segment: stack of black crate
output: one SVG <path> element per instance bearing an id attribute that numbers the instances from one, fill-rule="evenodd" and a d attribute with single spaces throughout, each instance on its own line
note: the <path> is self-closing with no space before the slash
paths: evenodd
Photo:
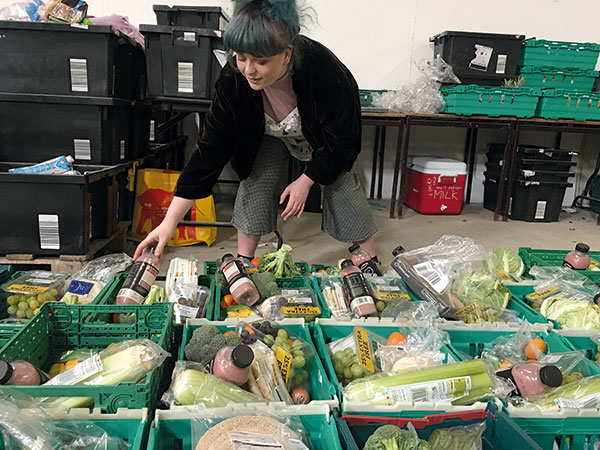
<path id="1" fill-rule="evenodd" d="M 556 149 L 537 146 L 520 145 L 514 158 L 514 180 L 509 189 L 508 215 L 511 219 L 532 222 L 554 222 L 559 220 L 566 189 L 573 186 L 568 180 L 576 175 L 569 170 L 577 163 L 572 159 L 578 153 L 564 149 Z M 504 161 L 505 144 L 490 144 L 487 157 L 484 186 L 484 207 L 492 211 L 496 209 L 499 182 Z"/>
<path id="2" fill-rule="evenodd" d="M 119 221 L 131 219 L 119 203 L 118 180 L 126 176 L 128 162 L 145 155 L 148 149 L 150 108 L 142 102 L 146 91 L 146 70 L 144 48 L 109 26 L 0 21 L 0 206 L 4 212 L 0 227 L 0 254 L 26 253 L 37 255 L 86 255 L 93 240 L 111 237 L 115 232 Z M 73 156 L 75 169 L 83 175 L 35 175 L 8 173 L 8 169 L 42 162 L 60 156 Z"/>

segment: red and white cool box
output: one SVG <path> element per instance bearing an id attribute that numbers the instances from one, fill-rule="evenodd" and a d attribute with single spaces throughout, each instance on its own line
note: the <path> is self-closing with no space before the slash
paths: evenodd
<path id="1" fill-rule="evenodd" d="M 465 163 L 460 161 L 446 158 L 422 156 L 420 157 L 410 157 L 406 172 L 408 188 L 405 195 L 404 203 L 411 208 L 423 214 L 436 214 L 455 215 L 461 213 L 463 205 L 464 191 L 467 173 Z"/>

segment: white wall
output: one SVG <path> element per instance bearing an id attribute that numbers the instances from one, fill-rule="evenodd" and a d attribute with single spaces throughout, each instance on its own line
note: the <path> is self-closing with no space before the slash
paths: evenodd
<path id="1" fill-rule="evenodd" d="M 428 38 L 444 30 L 456 30 L 523 34 L 529 37 L 571 41 L 600 42 L 597 23 L 598 0 L 505 0 L 499 3 L 488 0 L 305 0 L 317 13 L 317 24 L 309 24 L 305 33 L 330 47 L 353 72 L 361 88 L 393 88 L 414 78 L 417 74 L 413 61 L 423 60 L 433 55 Z M 415 129 L 411 136 L 411 153 L 444 154 L 462 159 L 465 130 L 427 129 Z M 89 15 L 101 16 L 116 13 L 127 16 L 133 24 L 156 23 L 152 5 L 162 0 L 89 0 Z M 486 142 L 503 140 L 503 133 L 496 131 L 480 131 L 477 160 L 478 166 L 478 180 L 474 184 L 474 202 L 482 202 L 483 191 L 481 182 Z M 384 182 L 384 197 L 389 198 L 391 191 L 391 173 L 395 142 L 395 131 L 391 129 L 388 133 Z M 368 186 L 370 172 L 373 132 L 372 127 L 365 127 L 361 171 Z M 231 0 L 177 0 L 174 4 L 218 5 L 230 12 L 232 8 Z M 541 144 L 555 142 L 552 133 L 541 134 L 536 133 L 523 136 L 522 142 Z M 584 141 L 581 136 L 565 135 L 562 147 L 582 150 Z M 596 140 L 589 141 L 585 149 L 587 158 L 595 158 Z M 13 0 L 0 0 L 0 7 L 10 4 Z M 582 177 L 578 177 L 577 192 L 582 186 Z"/>

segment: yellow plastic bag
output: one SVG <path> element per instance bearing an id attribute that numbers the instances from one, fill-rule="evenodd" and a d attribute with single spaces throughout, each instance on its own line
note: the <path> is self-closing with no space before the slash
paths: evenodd
<path id="1" fill-rule="evenodd" d="M 136 200 L 134 205 L 133 220 L 131 236 L 133 240 L 140 241 L 144 239 L 150 231 L 157 227 L 163 220 L 174 195 L 174 191 L 180 172 L 158 169 L 142 169 L 137 172 L 136 195 Z M 173 239 L 168 242 L 167 246 L 182 246 L 191 245 L 203 242 L 210 246 L 216 239 L 217 230 L 213 227 L 208 228 L 188 226 L 178 226 Z M 213 196 L 202 199 L 198 199 L 186 217 L 186 219 L 194 221 L 214 222 L 216 218 Z"/>

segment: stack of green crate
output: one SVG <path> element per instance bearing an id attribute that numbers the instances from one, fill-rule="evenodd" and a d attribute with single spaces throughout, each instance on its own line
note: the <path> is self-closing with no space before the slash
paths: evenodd
<path id="1" fill-rule="evenodd" d="M 519 62 L 518 75 L 525 78 L 525 87 L 544 90 L 536 111 L 536 117 L 552 119 L 600 120 L 600 95 L 591 92 L 598 74 L 595 68 L 600 52 L 600 44 L 582 43 L 556 42 L 532 39 L 524 42 Z"/>
<path id="2" fill-rule="evenodd" d="M 526 247 L 521 247 L 518 252 L 526 267 L 527 274 L 531 268 L 535 266 L 562 266 L 565 257 L 571 250 L 534 249 Z M 590 279 L 593 283 L 600 284 L 600 251 L 590 251 L 589 255 L 592 261 L 589 270 L 581 271 L 576 271 L 580 274 L 585 276 Z"/>

